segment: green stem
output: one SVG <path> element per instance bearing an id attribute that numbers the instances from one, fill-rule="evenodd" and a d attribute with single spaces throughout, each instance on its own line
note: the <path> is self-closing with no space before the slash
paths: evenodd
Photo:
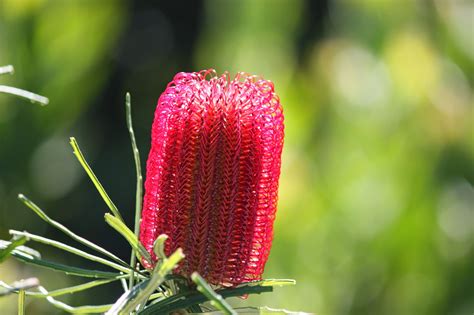
<path id="1" fill-rule="evenodd" d="M 135 208 L 135 212 L 134 233 L 137 239 L 139 238 L 139 228 L 141 215 L 142 203 L 142 192 L 143 180 L 141 168 L 141 164 L 139 151 L 137 146 L 132 122 L 131 103 L 131 97 L 130 93 L 126 93 L 126 118 L 127 126 L 131 142 L 134 159 L 136 174 L 136 185 Z M 136 255 L 135 250 L 136 249 L 132 248 L 130 262 L 130 266 L 135 269 L 136 261 Z M 130 273 L 129 284 L 129 288 L 133 287 L 134 283 L 134 275 Z"/>
<path id="2" fill-rule="evenodd" d="M 19 290 L 18 299 L 18 315 L 24 315 L 25 313 L 25 290 L 21 289 L 23 290 Z"/>

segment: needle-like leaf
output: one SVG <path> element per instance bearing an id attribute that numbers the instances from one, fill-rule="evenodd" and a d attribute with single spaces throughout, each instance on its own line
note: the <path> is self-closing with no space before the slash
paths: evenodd
<path id="1" fill-rule="evenodd" d="M 128 277 L 128 275 L 123 275 L 118 277 L 109 279 L 100 280 L 96 280 L 88 282 L 74 286 L 63 288 L 55 290 L 49 291 L 47 295 L 43 294 L 45 293 L 30 291 L 25 291 L 25 295 L 37 298 L 45 298 L 49 296 L 55 297 L 64 295 L 71 294 L 83 291 L 99 286 L 123 279 L 124 277 Z M 12 292 L 17 293 L 19 289 L 15 284 L 9 285 L 1 281 L 0 282 L 0 286 Z M 36 287 L 39 285 L 39 281 L 35 286 L 23 287 L 25 290 L 32 287 Z"/>
<path id="2" fill-rule="evenodd" d="M 28 239 L 24 236 L 21 237 L 16 239 L 13 239 L 9 245 L 7 247 L 0 249 L 0 263 L 1 263 L 7 259 L 11 254 L 12 251 L 19 246 L 23 245 Z"/>
<path id="3" fill-rule="evenodd" d="M 130 93 L 126 93 L 126 99 L 125 103 L 126 107 L 126 121 L 131 143 L 134 159 L 136 174 L 136 186 L 135 207 L 135 211 L 134 234 L 138 240 L 139 234 L 139 229 L 141 213 L 142 201 L 142 194 L 143 180 L 141 168 L 141 164 L 139 151 L 137 146 L 132 122 L 131 103 L 131 97 Z M 132 249 L 130 261 L 130 265 L 133 269 L 136 264 L 136 255 L 135 250 L 133 247 Z M 134 283 L 134 275 L 130 273 L 129 283 L 129 287 L 133 287 Z"/>
<path id="4" fill-rule="evenodd" d="M 137 306 L 146 302 L 150 296 L 166 279 L 167 274 L 169 274 L 184 257 L 182 249 L 178 248 L 175 252 L 160 265 L 155 267 L 152 273 L 150 280 L 138 285 L 136 290 L 132 290 L 124 294 L 110 310 L 106 315 L 124 314 L 128 314 L 135 310 Z"/>
<path id="5" fill-rule="evenodd" d="M 18 194 L 18 199 L 29 208 L 43 220 L 54 227 L 61 231 L 68 236 L 80 243 L 108 257 L 112 259 L 118 263 L 124 266 L 129 266 L 123 260 L 103 248 L 80 236 L 76 234 L 66 227 L 60 223 L 52 219 L 38 206 L 22 194 Z"/>
<path id="6" fill-rule="evenodd" d="M 107 212 L 104 216 L 107 223 L 125 238 L 132 248 L 134 248 L 136 253 L 138 254 L 139 258 L 143 258 L 149 262 L 151 262 L 151 257 L 147 250 L 143 246 L 135 235 L 122 221 L 108 213 Z"/>
<path id="7" fill-rule="evenodd" d="M 76 157 L 88 175 L 98 191 L 101 196 L 115 217 L 119 218 L 123 223 L 123 219 L 117 207 L 110 198 L 100 182 L 95 174 L 87 162 L 75 138 L 70 136 L 70 143 L 73 149 L 73 152 Z"/>
<path id="8" fill-rule="evenodd" d="M 53 270 L 54 271 L 64 272 L 65 274 L 84 277 L 99 278 L 115 278 L 122 275 L 119 273 L 112 272 L 93 270 L 70 266 L 54 262 L 49 261 L 42 259 L 37 256 L 33 255 L 22 249 L 25 246 L 20 246 L 11 252 L 11 255 L 15 258 L 26 263 Z"/>
<path id="9" fill-rule="evenodd" d="M 112 305 L 111 304 L 103 305 L 89 305 L 77 307 L 74 307 L 62 302 L 57 300 L 50 296 L 46 297 L 48 302 L 57 308 L 70 313 L 77 314 L 105 313 Z M 49 293 L 45 288 L 40 286 L 39 289 L 42 294 L 48 295 Z"/>
<path id="10" fill-rule="evenodd" d="M 200 292 L 192 291 L 188 291 L 188 292 L 177 294 L 162 300 L 145 308 L 145 309 L 138 314 L 143 315 L 148 315 L 160 313 L 167 314 L 176 310 L 189 308 L 191 306 L 200 304 L 208 301 L 208 298 Z M 249 294 L 257 294 L 274 291 L 272 286 L 242 286 L 237 288 L 229 288 L 217 290 L 216 293 L 219 294 L 224 298 L 234 297 Z"/>
<path id="11" fill-rule="evenodd" d="M 84 251 L 78 249 L 66 244 L 53 240 L 33 234 L 26 232 L 24 232 L 13 230 L 8 231 L 11 235 L 28 237 L 28 239 L 58 248 L 89 260 L 97 262 L 108 266 L 125 273 L 129 273 L 133 271 L 129 267 L 125 267 L 105 259 L 88 253 Z"/>
<path id="12" fill-rule="evenodd" d="M 248 282 L 243 285 L 254 286 L 258 286 L 256 285 L 263 286 L 270 286 L 274 287 L 278 286 L 278 287 L 295 285 L 296 281 L 293 279 L 264 279 L 264 280 L 249 282 Z"/>
<path id="13" fill-rule="evenodd" d="M 2 85 L 0 85 L 0 93 L 5 93 L 24 98 L 30 100 L 31 102 L 38 103 L 43 106 L 47 105 L 49 103 L 49 99 L 45 97 L 25 90 L 13 87 Z"/>
<path id="14" fill-rule="evenodd" d="M 205 295 L 209 299 L 210 303 L 225 314 L 230 315 L 236 315 L 237 313 L 223 298 L 221 295 L 217 294 L 203 278 L 195 271 L 191 276 L 192 281 L 197 285 L 197 290 Z"/>

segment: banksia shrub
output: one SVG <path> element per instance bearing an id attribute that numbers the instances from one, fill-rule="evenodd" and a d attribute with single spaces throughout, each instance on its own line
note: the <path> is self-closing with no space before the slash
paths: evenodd
<path id="1" fill-rule="evenodd" d="M 240 73 L 232 80 L 227 73 L 218 77 L 213 70 L 196 73 L 178 73 L 159 98 L 152 129 L 152 144 L 147 163 L 144 201 L 140 231 L 140 240 L 156 262 L 153 250 L 153 244 L 158 235 L 163 233 L 170 236 L 165 248 L 167 256 L 181 246 L 187 259 L 174 271 L 187 277 L 196 270 L 211 284 L 230 286 L 253 280 L 260 280 L 270 251 L 273 233 L 283 140 L 283 118 L 282 109 L 272 83 L 255 76 Z M 145 262 L 145 267 L 153 267 Z"/>

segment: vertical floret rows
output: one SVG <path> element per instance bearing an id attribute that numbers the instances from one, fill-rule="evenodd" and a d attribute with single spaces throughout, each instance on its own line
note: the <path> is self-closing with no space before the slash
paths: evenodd
<path id="1" fill-rule="evenodd" d="M 179 247 L 183 248 L 186 258 L 175 272 L 187 276 L 196 270 L 209 282 L 218 285 L 231 286 L 244 282 L 261 279 L 271 246 L 276 207 L 284 129 L 282 107 L 271 82 L 257 77 L 241 73 L 231 80 L 228 74 L 217 76 L 213 70 L 196 73 L 178 73 L 159 99 L 152 128 L 152 144 L 147 163 L 147 172 L 140 235 L 140 240 L 156 262 L 153 252 L 153 244 L 158 235 L 164 233 L 170 236 L 165 249 L 168 255 Z"/>

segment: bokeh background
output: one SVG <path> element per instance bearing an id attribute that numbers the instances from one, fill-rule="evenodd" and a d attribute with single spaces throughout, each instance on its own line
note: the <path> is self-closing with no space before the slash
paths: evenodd
<path id="1" fill-rule="evenodd" d="M 467 0 L 407 1 L 379 0 L 144 1 L 120 1 L 0 0 L 0 65 L 14 64 L 16 74 L 0 76 L 0 83 L 28 89 L 49 97 L 50 105 L 43 108 L 8 95 L 0 95 L 0 238 L 9 239 L 8 228 L 15 228 L 66 241 L 62 234 L 48 226 L 15 199 L 19 192 L 26 194 L 58 221 L 128 260 L 129 246 L 102 221 L 107 208 L 73 156 L 67 138 L 75 136 L 96 173 L 130 225 L 133 220 L 135 178 L 133 160 L 124 118 L 124 92 L 132 92 L 134 122 L 144 165 L 150 144 L 150 128 L 157 98 L 176 72 L 214 68 L 218 71 L 247 71 L 274 81 L 285 110 L 286 134 L 274 244 L 265 273 L 266 278 L 296 278 L 297 286 L 277 289 L 275 293 L 231 302 L 235 305 L 259 304 L 322 314 L 472 314 L 474 310 L 474 155 L 473 105 L 474 61 L 474 2 Z M 12 259 L 0 266 L 0 279 L 7 282 L 36 275 L 48 290 L 79 283 L 83 280 L 23 265 Z M 72 305 L 109 303 L 122 293 L 118 283 L 62 299 Z M 90 263 L 37 244 L 29 244 L 42 252 L 45 258 L 87 267 Z M 61 314 L 43 301 L 28 299 L 27 314 Z M 16 297 L 0 298 L 2 314 L 15 313 Z"/>

